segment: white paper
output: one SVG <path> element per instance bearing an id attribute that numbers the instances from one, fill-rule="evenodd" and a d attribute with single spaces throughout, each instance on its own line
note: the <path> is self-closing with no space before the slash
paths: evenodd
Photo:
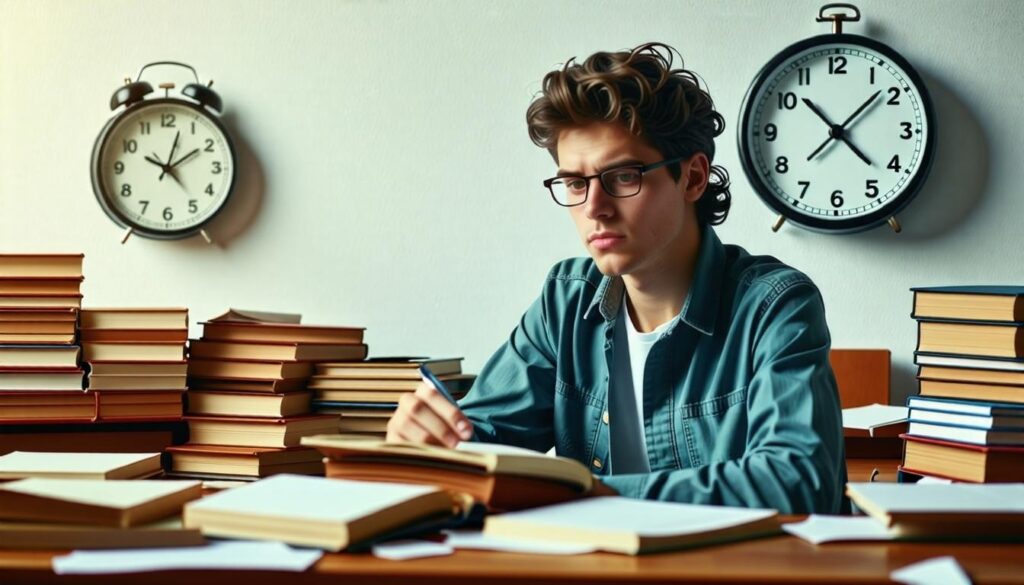
<path id="1" fill-rule="evenodd" d="M 1024 522 L 1024 484 L 965 484 L 957 483 L 945 485 L 929 483 L 923 484 L 873 483 L 848 483 L 848 489 L 860 495 L 865 499 L 874 503 L 878 508 L 887 512 L 917 512 L 1018 513 Z"/>
<path id="2" fill-rule="evenodd" d="M 653 537 L 702 533 L 752 522 L 776 515 L 776 510 L 740 508 L 642 500 L 616 496 L 591 498 L 503 514 L 499 517 L 505 520 L 525 520 L 536 526 L 546 525 L 590 530 L 607 533 L 614 532 L 624 532 Z"/>
<path id="3" fill-rule="evenodd" d="M 883 525 L 873 518 L 869 517 L 810 515 L 804 522 L 784 524 L 781 528 L 786 532 L 814 544 L 820 544 L 830 542 L 868 541 L 891 540 L 893 537 Z"/>
<path id="4" fill-rule="evenodd" d="M 91 475 L 101 475 L 149 459 L 156 458 L 155 466 L 159 468 L 159 453 L 74 453 L 52 452 L 20 452 L 16 451 L 0 457 L 0 473 L 12 476 L 16 474 L 21 477 L 57 477 L 68 478 L 76 475 L 84 477 Z"/>
<path id="5" fill-rule="evenodd" d="M 842 410 L 843 427 L 850 429 L 870 430 L 874 428 L 906 421 L 909 415 L 909 408 L 904 406 L 896 406 L 876 404 L 866 406 L 850 408 Z"/>
<path id="6" fill-rule="evenodd" d="M 324 554 L 318 550 L 294 549 L 280 542 L 229 541 L 212 543 L 205 546 L 133 550 L 93 551 L 75 551 L 66 556 L 55 557 L 52 562 L 55 574 L 95 574 L 128 573 L 167 570 L 200 569 L 270 570 L 300 572 L 310 567 Z"/>
<path id="7" fill-rule="evenodd" d="M 945 556 L 926 560 L 906 566 L 891 573 L 889 579 L 909 585 L 931 585 L 940 583 L 946 585 L 971 585 L 971 580 L 953 556 Z"/>
<path id="8" fill-rule="evenodd" d="M 450 555 L 455 551 L 449 544 L 422 540 L 401 540 L 372 546 L 372 552 L 374 556 L 388 560 L 394 560 L 399 561 L 420 558 Z"/>
<path id="9" fill-rule="evenodd" d="M 550 541 L 501 537 L 486 535 L 479 531 L 444 531 L 447 535 L 446 544 L 456 549 L 465 549 L 488 550 L 516 553 L 556 555 L 574 555 L 595 552 L 596 548 L 588 545 Z"/>
<path id="10" fill-rule="evenodd" d="M 460 451 L 483 454 L 501 454 L 531 456 L 542 457 L 548 456 L 548 454 L 520 447 L 494 443 L 466 442 L 462 442 L 457 445 L 456 449 Z"/>

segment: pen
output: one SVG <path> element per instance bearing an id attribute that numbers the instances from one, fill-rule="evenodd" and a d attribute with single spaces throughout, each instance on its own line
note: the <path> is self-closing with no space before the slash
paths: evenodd
<path id="1" fill-rule="evenodd" d="M 458 408 L 458 403 L 450 393 L 442 382 L 423 364 L 419 366 L 419 372 L 424 381 L 429 383 L 443 396 L 450 402 Z"/>

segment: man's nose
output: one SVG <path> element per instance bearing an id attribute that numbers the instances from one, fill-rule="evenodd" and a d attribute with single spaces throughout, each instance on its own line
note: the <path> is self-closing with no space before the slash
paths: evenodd
<path id="1" fill-rule="evenodd" d="M 606 217 L 614 213 L 613 197 L 609 195 L 599 177 L 592 177 L 590 181 L 587 199 L 584 205 L 586 214 L 588 218 L 593 219 L 599 217 Z"/>

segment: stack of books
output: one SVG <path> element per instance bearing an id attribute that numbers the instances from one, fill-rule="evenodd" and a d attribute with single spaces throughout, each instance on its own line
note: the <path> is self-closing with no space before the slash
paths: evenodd
<path id="1" fill-rule="evenodd" d="M 908 398 L 910 424 L 906 435 L 902 473 L 954 481 L 983 483 L 1024 481 L 1024 287 L 1004 286 L 915 288 L 914 317 L 918 322 L 918 346 L 915 360 L 919 367 L 919 395 Z"/>
<path id="2" fill-rule="evenodd" d="M 95 396 L 100 407 L 100 418 L 107 420 L 127 419 L 144 422 L 180 420 L 183 413 L 182 395 L 186 389 L 186 371 L 185 350 L 188 334 L 188 310 L 184 308 L 83 308 L 80 317 L 80 334 L 83 356 L 88 367 L 87 392 Z"/>
<path id="3" fill-rule="evenodd" d="M 301 325 L 297 315 L 232 310 L 203 324 L 203 337 L 190 343 L 188 370 L 189 383 L 187 417 L 190 433 L 189 444 L 169 448 L 172 474 L 211 479 L 254 479 L 280 473 L 323 474 L 323 464 L 316 450 L 298 445 L 302 436 L 337 431 L 336 416 L 312 415 L 310 408 L 310 393 L 305 389 L 314 363 L 321 360 L 364 359 L 363 328 Z"/>
<path id="4" fill-rule="evenodd" d="M 461 398 L 469 389 L 475 377 L 461 373 L 461 358 L 375 358 L 360 363 L 321 363 L 316 365 L 315 372 L 309 383 L 309 388 L 314 391 L 314 408 L 318 413 L 340 415 L 339 432 L 350 435 L 354 438 L 381 439 L 385 437 L 387 422 L 396 409 L 400 395 L 414 391 L 421 382 L 418 367 L 425 365 L 441 380 L 456 399 Z"/>

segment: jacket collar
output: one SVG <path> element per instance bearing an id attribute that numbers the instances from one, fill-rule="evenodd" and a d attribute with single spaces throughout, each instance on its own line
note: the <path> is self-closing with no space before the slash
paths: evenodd
<path id="1" fill-rule="evenodd" d="M 721 288 L 725 268 L 724 264 L 725 254 L 724 247 L 711 226 L 705 225 L 702 230 L 697 259 L 694 270 L 694 277 L 680 313 L 665 333 L 671 333 L 680 320 L 705 335 L 712 335 L 714 331 L 720 302 Z M 604 276 L 593 299 L 584 316 L 587 319 L 596 306 L 605 321 L 613 321 L 617 316 L 621 307 L 625 286 L 621 277 Z"/>

